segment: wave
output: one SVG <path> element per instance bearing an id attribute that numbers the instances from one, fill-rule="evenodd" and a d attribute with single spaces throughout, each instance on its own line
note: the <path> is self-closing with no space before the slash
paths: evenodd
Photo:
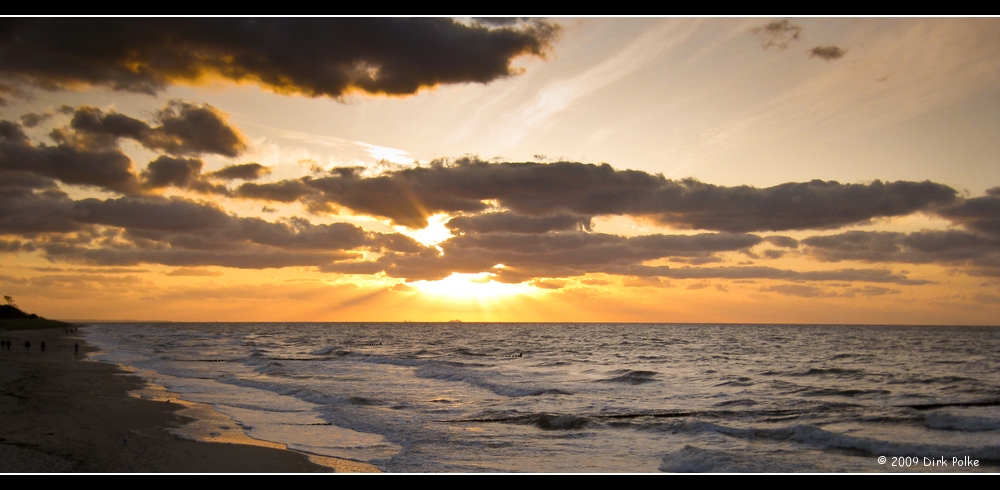
<path id="1" fill-rule="evenodd" d="M 943 430 L 972 431 L 1000 431 L 1000 419 L 992 417 L 950 414 L 948 413 L 933 413 L 926 416 L 925 421 L 926 426 L 931 428 Z"/>
<path id="2" fill-rule="evenodd" d="M 657 381 L 656 377 L 660 374 L 654 371 L 630 370 L 619 370 L 611 372 L 618 375 L 598 380 L 596 382 L 626 383 L 634 385 Z"/>
<path id="3" fill-rule="evenodd" d="M 490 378 L 501 377 L 497 373 L 485 372 L 473 372 L 460 369 L 456 369 L 452 366 L 442 365 L 422 365 L 415 370 L 416 377 L 446 381 L 465 382 L 491 391 L 496 394 L 511 397 L 537 396 L 544 395 L 571 395 L 572 393 L 560 389 L 536 386 L 518 386 L 496 383 Z"/>
<path id="4" fill-rule="evenodd" d="M 970 446 L 957 446 L 942 444 L 916 443 L 888 441 L 871 437 L 857 436 L 829 431 L 815 426 L 798 424 L 779 428 L 735 428 L 703 421 L 693 421 L 685 424 L 679 429 L 688 432 L 712 432 L 749 441 L 765 439 L 795 442 L 823 450 L 832 449 L 848 450 L 867 455 L 875 456 L 882 455 L 923 457 L 929 455 L 942 456 L 949 459 L 955 457 L 962 458 L 966 456 L 986 462 L 1000 462 L 1000 445 Z"/>
<path id="5" fill-rule="evenodd" d="M 339 347 L 331 346 L 323 348 L 310 352 L 310 355 L 319 356 L 325 356 L 337 351 Z"/>
<path id="6" fill-rule="evenodd" d="M 716 403 L 714 406 L 717 407 L 740 406 L 753 406 L 759 403 L 755 401 L 750 399 L 736 399 L 738 400 L 733 400 Z"/>
<path id="7" fill-rule="evenodd" d="M 569 415 L 541 414 L 535 418 L 534 425 L 542 429 L 549 430 L 562 430 L 579 429 L 584 427 L 591 423 L 591 420 L 585 417 Z"/>
<path id="8" fill-rule="evenodd" d="M 715 387 L 730 386 L 735 386 L 744 387 L 751 386 L 755 384 L 750 377 L 739 377 L 734 380 L 727 381 L 714 385 Z"/>
<path id="9" fill-rule="evenodd" d="M 758 471 L 752 461 L 743 461 L 738 453 L 723 451 L 716 451 L 699 448 L 690 445 L 686 445 L 681 449 L 663 456 L 659 471 L 674 473 L 744 473 Z"/>
<path id="10" fill-rule="evenodd" d="M 808 370 L 802 371 L 766 371 L 760 374 L 768 376 L 791 376 L 795 377 L 818 376 L 829 376 L 844 377 L 848 379 L 856 379 L 869 374 L 865 371 L 860 369 L 842 368 L 809 368 Z"/>
<path id="11" fill-rule="evenodd" d="M 452 423 L 510 423 L 532 425 L 544 430 L 572 430 L 584 428 L 594 422 L 590 417 L 577 415 L 567 414 L 539 413 L 527 414 L 494 413 L 496 414 L 484 414 L 479 417 L 442 421 Z"/>
<path id="12" fill-rule="evenodd" d="M 952 407 L 979 407 L 1000 406 L 1000 400 L 981 400 L 983 401 L 961 402 L 929 403 L 925 404 L 899 405 L 898 408 L 911 408 L 917 410 L 927 410 Z"/>
<path id="13" fill-rule="evenodd" d="M 852 397 L 850 398 L 872 395 L 888 395 L 892 393 L 892 391 L 880 389 L 848 389 L 826 388 L 807 388 L 799 393 L 803 396 L 837 396 Z"/>

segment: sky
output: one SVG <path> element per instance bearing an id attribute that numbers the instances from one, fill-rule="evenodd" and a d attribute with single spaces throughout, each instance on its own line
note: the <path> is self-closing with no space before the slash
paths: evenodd
<path id="1" fill-rule="evenodd" d="M 1000 19 L 911 17 L 557 18 L 417 18 L 0 18 L 0 290 L 27 311 L 55 319 L 159 321 L 368 321 L 661 322 L 999 325 L 1000 309 Z"/>

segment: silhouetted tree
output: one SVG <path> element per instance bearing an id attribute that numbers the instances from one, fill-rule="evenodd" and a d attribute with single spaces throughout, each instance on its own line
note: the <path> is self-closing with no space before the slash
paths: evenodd
<path id="1" fill-rule="evenodd" d="M 4 298 L 6 301 L 8 305 L 17 307 L 12 297 L 8 295 L 5 295 Z"/>

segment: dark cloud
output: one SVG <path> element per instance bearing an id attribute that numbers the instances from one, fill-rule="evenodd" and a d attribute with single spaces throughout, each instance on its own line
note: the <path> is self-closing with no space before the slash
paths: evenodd
<path id="1" fill-rule="evenodd" d="M 803 183 L 788 183 L 761 189 L 748 186 L 729 187 L 706 184 L 693 179 L 673 180 L 641 171 L 617 170 L 606 164 L 598 165 L 568 162 L 544 163 L 489 163 L 472 159 L 461 159 L 451 164 L 437 162 L 431 166 L 405 169 L 367 178 L 351 172 L 315 178 L 309 177 L 266 184 L 246 183 L 234 190 L 235 196 L 283 202 L 303 201 L 325 211 L 343 208 L 355 213 L 389 218 L 395 223 L 414 228 L 427 227 L 427 217 L 436 213 L 480 213 L 491 208 L 485 201 L 494 200 L 515 214 L 528 217 L 626 215 L 649 217 L 660 224 L 689 229 L 741 232 L 833 228 L 880 217 L 904 215 L 956 200 L 956 190 L 929 181 L 852 184 L 816 180 Z M 483 218 L 484 222 L 517 219 L 502 216 Z M 459 220 L 457 224 L 471 224 L 477 220 Z"/>
<path id="2" fill-rule="evenodd" d="M 28 285 L 31 281 L 28 279 L 5 275 L 0 274 L 0 284 L 3 284 L 4 286 L 19 285 Z"/>
<path id="3" fill-rule="evenodd" d="M 69 115 L 74 113 L 75 109 L 69 106 L 65 105 L 54 111 L 45 111 L 41 113 L 28 113 L 21 116 L 21 122 L 25 127 L 32 128 L 52 118 L 57 112 Z"/>
<path id="4" fill-rule="evenodd" d="M 446 277 L 455 272 L 470 273 L 493 272 L 497 281 L 514 283 L 537 279 L 578 276 L 595 272 L 603 272 L 613 267 L 621 269 L 638 265 L 645 261 L 668 258 L 685 259 L 708 257 L 721 252 L 740 250 L 760 243 L 760 236 L 740 234 L 658 235 L 627 237 L 596 233 L 573 232 L 538 234 L 467 234 L 454 237 L 439 244 L 442 252 L 432 249 L 424 249 L 405 254 L 387 253 L 372 263 L 380 266 L 374 272 L 383 271 L 390 276 L 414 280 L 434 280 Z M 347 272 L 338 265 L 333 265 L 328 271 Z M 503 268 L 494 268 L 499 264 L 503 264 Z"/>
<path id="5" fill-rule="evenodd" d="M 867 296 L 877 296 L 889 294 L 899 294 L 901 291 L 897 289 L 892 289 L 875 286 L 867 286 L 860 288 L 852 288 L 848 289 L 840 295 L 847 297 L 852 297 L 856 295 Z"/>
<path id="6" fill-rule="evenodd" d="M 531 217 L 518 215 L 511 213 L 488 213 L 480 215 L 452 218 L 445 225 L 454 232 L 465 233 L 530 233 L 537 234 L 552 231 L 586 230 L 590 231 L 592 227 L 592 219 L 588 217 L 561 215 L 546 217 Z"/>
<path id="7" fill-rule="evenodd" d="M 510 26 L 515 25 L 521 22 L 529 21 L 531 19 L 524 17 L 473 17 L 472 19 L 475 23 L 493 26 Z"/>
<path id="8" fill-rule="evenodd" d="M 787 251 L 779 250 L 766 250 L 762 252 L 764 256 L 769 259 L 777 259 L 785 255 Z"/>
<path id="9" fill-rule="evenodd" d="M 319 266 L 319 270 L 323 272 L 345 274 L 372 275 L 380 272 L 385 268 L 380 264 L 375 262 L 357 261 L 345 261 L 332 264 L 323 265 Z"/>
<path id="10" fill-rule="evenodd" d="M 937 214 L 954 222 L 968 229 L 1000 240 L 1000 187 L 995 187 L 987 190 L 987 196 L 965 199 L 953 206 L 942 208 L 936 211 Z"/>
<path id="11" fill-rule="evenodd" d="M 732 279 L 736 280 L 757 279 L 769 279 L 793 281 L 855 281 L 881 283 L 891 283 L 907 285 L 918 285 L 933 284 L 933 281 L 910 279 L 902 274 L 896 274 L 886 269 L 844 269 L 825 271 L 797 271 L 758 266 L 712 267 L 694 267 L 672 268 L 665 266 L 654 266 L 636 265 L 625 267 L 610 267 L 603 271 L 610 274 L 631 275 L 645 277 L 655 276 L 676 279 Z"/>
<path id="12" fill-rule="evenodd" d="M 762 189 L 747 186 L 723 187 L 689 180 L 674 183 L 674 188 L 664 193 L 663 213 L 653 216 L 660 223 L 689 228 L 736 232 L 834 228 L 879 217 L 906 215 L 939 203 L 947 203 L 953 201 L 957 192 L 946 186 L 930 182 L 882 182 L 877 180 L 869 184 L 841 184 L 837 182 L 815 180 L 804 183 L 788 183 Z"/>
<path id="13" fill-rule="evenodd" d="M 0 239 L 0 253 L 14 253 L 22 251 L 29 252 L 34 251 L 34 245 L 30 242 L 22 242 L 18 240 L 6 240 Z"/>
<path id="14" fill-rule="evenodd" d="M 48 259 L 111 266 L 127 266 L 145 263 L 156 263 L 178 267 L 217 266 L 252 268 L 299 266 L 324 266 L 336 261 L 349 261 L 361 258 L 360 251 L 365 250 L 380 253 L 418 253 L 427 249 L 409 237 L 393 233 L 375 233 L 347 223 L 312 224 L 303 219 L 288 219 L 276 222 L 232 215 L 215 205 L 178 198 L 146 197 L 127 197 L 103 200 L 93 198 L 73 201 L 64 194 L 22 192 L 20 197 L 0 199 L 0 234 L 28 234 L 49 233 L 37 245 Z M 5 249 L 13 249 L 16 245 L 8 244 Z"/>
<path id="15" fill-rule="evenodd" d="M 837 296 L 837 292 L 827 292 L 820 288 L 806 285 L 790 284 L 782 284 L 761 288 L 760 291 L 771 292 L 776 292 L 784 295 L 804 297 L 808 298 L 819 297 L 830 297 Z"/>
<path id="16" fill-rule="evenodd" d="M 567 284 L 565 281 L 553 280 L 537 280 L 531 282 L 531 285 L 537 288 L 544 289 L 555 290 L 563 288 Z"/>
<path id="17" fill-rule="evenodd" d="M 765 242 L 779 248 L 760 251 L 765 257 L 778 258 L 793 249 L 824 261 L 855 260 L 876 263 L 936 263 L 968 268 L 969 273 L 1000 276 L 1000 188 L 991 189 L 984 198 L 960 199 L 952 188 L 927 181 L 846 184 L 830 181 L 792 182 L 765 188 L 716 186 L 691 179 L 672 180 L 658 174 L 574 162 L 534 163 L 489 163 L 470 158 L 388 170 L 372 177 L 355 168 L 338 168 L 322 174 L 275 182 L 243 182 L 231 189 L 223 181 L 260 179 L 271 170 L 257 163 L 230 165 L 203 175 L 204 161 L 189 156 L 208 152 L 233 157 L 245 148 L 245 138 L 211 107 L 173 101 L 155 115 L 153 123 L 90 107 L 76 108 L 70 127 L 53 130 L 55 145 L 33 144 L 17 122 L 0 122 L 0 252 L 38 252 L 47 259 L 107 266 L 153 263 L 188 269 L 211 266 L 254 268 L 306 266 L 332 273 L 377 274 L 410 280 L 443 278 L 455 272 L 484 273 L 501 282 L 533 282 L 541 287 L 565 287 L 559 279 L 597 273 L 628 276 L 633 281 L 670 285 L 660 279 L 699 279 L 868 282 L 916 285 L 930 283 L 885 269 L 848 269 L 802 272 L 755 266 L 689 267 L 726 260 L 728 251 L 753 255 L 749 249 Z M 203 193 L 274 202 L 300 202 L 313 212 L 345 212 L 383 217 L 412 228 L 423 228 L 434 213 L 458 214 L 446 224 L 457 236 L 429 248 L 399 233 L 375 233 L 347 223 L 315 224 L 299 218 L 271 221 L 234 215 L 212 203 L 150 195 L 169 186 Z M 935 213 L 968 230 L 918 233 L 854 232 L 802 240 L 776 235 L 764 238 L 747 232 L 832 228 L 920 211 Z M 591 232 L 594 216 L 635 216 L 676 228 L 719 231 L 714 233 L 625 237 Z M 129 138 L 160 153 L 140 175 L 118 145 L 120 138 Z M 117 192 L 125 197 L 74 201 L 57 188 L 57 181 Z M 842 296 L 888 294 L 895 290 L 872 287 L 845 289 Z M 773 290 L 778 293 L 807 295 L 811 285 Z M 677 268 L 649 263 L 689 264 Z"/>
<path id="18" fill-rule="evenodd" d="M 884 269 L 843 269 L 828 271 L 795 271 L 755 266 L 717 267 L 673 267 L 645 264 L 661 259 L 696 264 L 719 260 L 720 253 L 745 251 L 766 241 L 758 235 L 735 233 L 706 233 L 691 235 L 651 235 L 627 237 L 576 230 L 528 233 L 471 231 L 439 243 L 440 250 L 422 245 L 398 233 L 375 233 L 347 223 L 313 224 L 299 217 L 271 222 L 256 218 L 235 216 L 214 204 L 183 199 L 152 196 L 73 200 L 57 189 L 0 188 L 0 235 L 42 236 L 30 241 L 47 259 L 106 266 L 132 266 L 146 262 L 185 268 L 212 266 L 251 268 L 311 266 L 327 272 L 370 275 L 380 273 L 409 280 L 444 278 L 455 272 L 474 273 L 490 272 L 500 282 L 548 281 L 594 273 L 665 279 L 768 279 L 792 281 L 853 281 L 915 285 L 930 283 Z M 854 232 L 802 240 L 803 251 L 822 260 L 845 260 L 922 262 L 946 260 L 986 268 L 1000 248 L 988 238 L 961 231 L 908 234 Z M 4 250 L 21 251 L 28 243 L 5 238 Z M 375 260 L 362 258 L 362 250 L 377 253 Z M 780 236 L 768 242 L 792 243 Z M 853 294 L 874 294 L 874 290 L 860 290 Z"/>
<path id="19" fill-rule="evenodd" d="M 671 283 L 663 281 L 655 277 L 627 277 L 622 279 L 622 286 L 627 287 L 645 287 L 666 288 L 670 288 L 674 287 Z"/>
<path id="20" fill-rule="evenodd" d="M 810 237 L 803 240 L 804 252 L 817 260 L 834 262 L 848 260 L 877 263 L 937 264 L 964 267 L 964 272 L 975 275 L 1000 276 L 1000 240 L 958 230 L 926 231 L 909 233 L 852 231 L 835 235 Z"/>
<path id="21" fill-rule="evenodd" d="M 377 242 L 376 235 L 370 233 L 357 226 L 346 223 L 339 223 L 314 225 L 303 219 L 291 219 L 275 223 L 256 218 L 238 218 L 239 229 L 237 237 L 257 243 L 287 249 L 312 250 L 348 250 L 364 248 L 378 248 L 392 245 L 391 241 Z M 408 244 L 412 243 L 412 239 L 404 238 Z"/>
<path id="22" fill-rule="evenodd" d="M 843 57 L 847 52 L 836 46 L 830 46 L 818 46 L 810 50 L 810 57 L 817 57 L 827 61 L 839 59 Z"/>
<path id="23" fill-rule="evenodd" d="M 83 223 L 111 226 L 129 229 L 150 230 L 169 232 L 205 232 L 222 230 L 232 226 L 234 218 L 217 205 L 206 203 L 199 203 L 176 197 L 167 199 L 161 198 L 124 198 L 102 200 L 93 198 L 76 201 L 74 205 L 76 220 Z"/>
<path id="24" fill-rule="evenodd" d="M 0 139 L 3 143 L 18 144 L 25 144 L 29 141 L 23 130 L 19 124 L 10 121 L 2 120 L 0 123 Z"/>
<path id="25" fill-rule="evenodd" d="M 199 159 L 176 158 L 167 156 L 161 156 L 155 160 L 149 163 L 146 170 L 142 172 L 143 186 L 147 189 L 159 189 L 171 186 L 182 189 L 186 189 L 205 194 L 229 195 L 229 190 L 223 185 L 211 183 L 200 173 L 205 163 Z"/>
<path id="26" fill-rule="evenodd" d="M 9 86 L 27 84 L 50 90 L 89 85 L 136 92 L 155 93 L 174 83 L 197 83 L 217 79 L 256 84 L 274 92 L 336 97 L 355 91 L 373 94 L 410 95 L 425 87 L 456 83 L 486 83 L 515 73 L 510 61 L 521 55 L 544 56 L 559 29 L 556 25 L 539 21 L 519 22 L 495 27 L 497 22 L 467 25 L 445 18 L 5 18 L 0 23 L 0 80 Z"/>
<path id="27" fill-rule="evenodd" d="M 237 179 L 244 180 L 256 180 L 271 173 L 271 169 L 258 163 L 248 163 L 246 164 L 228 165 L 219 170 L 205 175 L 215 178 L 225 180 L 233 180 Z"/>
<path id="28" fill-rule="evenodd" d="M 211 203 L 196 202 L 180 198 L 126 198 L 104 200 L 88 199 L 75 202 L 76 220 L 85 223 L 125 228 L 131 237 L 150 239 L 158 242 L 190 248 L 220 250 L 244 242 L 292 250 L 345 250 L 363 248 L 374 250 L 390 250 L 402 252 L 412 252 L 424 248 L 410 238 L 397 234 L 370 233 L 352 224 L 340 223 L 314 225 L 303 219 L 297 218 L 276 222 L 269 222 L 258 218 L 234 216 Z"/>
<path id="29" fill-rule="evenodd" d="M 227 116 L 216 109 L 206 104 L 200 107 L 186 102 L 173 101 L 156 115 L 156 119 L 161 125 L 157 128 L 153 128 L 151 141 L 142 143 L 154 149 L 158 148 L 175 155 L 186 155 L 206 153 L 213 153 L 234 158 L 247 148 L 245 136 L 236 128 L 228 124 Z"/>
<path id="30" fill-rule="evenodd" d="M 976 293 L 973 297 L 976 302 L 983 303 L 989 303 L 1000 304 L 1000 295 L 984 293 Z"/>
<path id="31" fill-rule="evenodd" d="M 20 193 L 36 189 L 57 189 L 57 185 L 55 180 L 30 172 L 14 170 L 4 170 L 0 169 L 0 192 L 5 193 L 15 192 Z"/>
<path id="32" fill-rule="evenodd" d="M 354 258 L 355 254 L 340 252 L 322 252 L 300 251 L 294 252 L 251 244 L 233 244 L 226 250 L 204 250 L 173 247 L 159 249 L 142 247 L 135 245 L 123 245 L 113 248 L 93 248 L 81 246 L 50 244 L 42 246 L 49 260 L 60 260 L 94 265 L 115 266 L 129 266 L 141 264 L 159 264 L 178 267 L 216 266 L 251 269 L 278 268 L 300 266 L 316 266 L 334 261 Z"/>
<path id="33" fill-rule="evenodd" d="M 24 189 L 4 189 L 0 186 L 0 234 L 15 234 L 29 236 L 39 233 L 70 233 L 86 229 L 87 225 L 77 222 L 74 218 L 73 201 L 64 193 L 56 189 L 50 189 L 40 192 Z M 0 178 L 8 174 L 0 171 Z"/>
<path id="34" fill-rule="evenodd" d="M 274 183 L 259 184 L 255 183 L 244 183 L 235 190 L 234 196 L 243 198 L 286 203 L 294 202 L 307 196 L 316 194 L 316 191 L 310 187 L 311 178 L 307 177 L 298 180 L 287 180 Z"/>
<path id="35" fill-rule="evenodd" d="M 798 248 L 798 240 L 787 236 L 771 235 L 773 236 L 764 237 L 764 241 L 765 241 L 779 247 L 786 248 Z"/>
<path id="36" fill-rule="evenodd" d="M 34 113 L 29 113 L 21 116 L 21 121 L 24 126 L 30 128 L 34 127 L 47 120 L 52 117 L 52 113 L 42 113 L 38 114 Z"/>
<path id="37" fill-rule="evenodd" d="M 20 280 L 12 278 L 8 279 L 0 276 L 0 282 L 11 282 L 22 287 L 23 295 L 33 297 L 69 299 L 78 299 L 83 296 L 90 300 L 100 299 L 113 300 L 119 299 L 123 293 L 128 293 L 140 290 L 148 290 L 154 285 L 149 281 L 135 276 L 107 275 L 42 275 Z"/>
<path id="38" fill-rule="evenodd" d="M 856 296 L 879 296 L 889 294 L 899 294 L 901 290 L 875 286 L 868 286 L 857 288 L 848 288 L 839 292 L 826 289 L 814 286 L 795 284 L 784 284 L 760 288 L 759 291 L 770 292 L 776 292 L 784 295 L 804 297 L 808 298 L 815 297 L 839 297 L 852 298 Z"/>
<path id="39" fill-rule="evenodd" d="M 247 148 L 247 141 L 239 129 L 229 125 L 226 115 L 207 104 L 200 106 L 181 101 L 172 101 L 156 113 L 154 119 L 160 126 L 152 126 L 145 122 L 119 113 L 111 112 L 106 114 L 96 107 L 82 106 L 76 110 L 70 125 L 74 130 L 108 140 L 107 145 L 119 138 L 130 138 L 152 150 L 163 151 L 172 155 L 196 155 L 209 153 L 232 157 L 237 156 Z"/>
<path id="40" fill-rule="evenodd" d="M 35 145 L 29 141 L 18 124 L 7 121 L 0 121 L 0 171 L 21 171 L 59 180 L 68 184 L 96 187 L 117 192 L 131 194 L 140 192 L 140 186 L 131 159 L 120 150 L 104 146 L 93 147 L 68 137 L 61 140 L 57 146 Z"/>
<path id="41" fill-rule="evenodd" d="M 119 138 L 130 138 L 151 149 L 174 155 L 210 153 L 233 156 L 246 148 L 246 142 L 239 130 L 228 125 L 221 114 L 209 106 L 199 106 L 174 100 L 154 116 L 159 126 L 151 126 L 145 122 L 125 115 L 85 106 L 75 109 L 64 107 L 61 111 L 72 111 L 73 117 L 69 127 L 53 129 L 50 135 L 58 145 L 35 144 L 30 141 L 19 124 L 0 120 L 0 173 L 13 171 L 61 181 L 66 184 L 88 186 L 132 196 L 146 194 L 153 190 L 171 186 L 207 194 L 229 195 L 229 190 L 225 186 L 207 181 L 200 173 L 204 165 L 201 159 L 162 155 L 152 161 L 141 175 L 135 173 L 133 161 L 118 147 Z M 226 167 L 210 177 L 251 177 L 266 174 L 267 168 L 254 163 Z"/>
<path id="42" fill-rule="evenodd" d="M 160 188 L 172 185 L 183 189 L 196 180 L 199 176 L 204 163 L 199 159 L 176 158 L 165 156 L 161 156 L 155 160 L 149 163 L 143 174 L 147 186 L 154 188 Z"/>
<path id="43" fill-rule="evenodd" d="M 14 96 L 20 98 L 26 98 L 29 96 L 24 91 L 12 85 L 0 82 L 0 107 L 6 106 L 8 101 L 4 96 Z"/>
<path id="44" fill-rule="evenodd" d="M 208 277 L 216 276 L 220 276 L 223 274 L 218 271 L 211 271 L 203 269 L 183 268 L 179 269 L 175 269 L 165 274 L 168 276 L 210 276 Z"/>
<path id="45" fill-rule="evenodd" d="M 30 269 L 42 272 L 73 272 L 91 274 L 96 273 L 107 274 L 145 273 L 150 271 L 144 269 L 130 268 L 70 268 L 48 267 L 33 267 Z"/>
<path id="46" fill-rule="evenodd" d="M 789 45 L 799 40 L 800 35 L 802 31 L 801 27 L 790 23 L 788 20 L 780 20 L 771 22 L 763 26 L 751 29 L 750 33 L 758 39 L 764 49 L 776 48 L 779 49 L 787 49 Z"/>
<path id="47" fill-rule="evenodd" d="M 989 255 L 1000 253 L 1000 241 L 957 230 L 925 231 L 909 233 L 852 231 L 834 235 L 810 237 L 802 240 L 806 253 L 822 261 L 833 261 L 854 260 L 868 262 L 934 263 L 962 263 Z"/>

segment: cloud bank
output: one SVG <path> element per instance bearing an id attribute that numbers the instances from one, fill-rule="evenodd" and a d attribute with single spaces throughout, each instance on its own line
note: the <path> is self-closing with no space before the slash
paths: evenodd
<path id="1" fill-rule="evenodd" d="M 249 145 L 243 133 L 213 106 L 171 100 L 147 120 L 88 106 L 59 109 L 71 121 L 47 134 L 54 144 L 31 141 L 26 132 L 27 120 L 40 125 L 52 117 L 22 117 L 20 122 L 0 121 L 0 254 L 36 253 L 49 260 L 108 267 L 162 264 L 191 275 L 208 266 L 243 268 L 312 267 L 327 273 L 383 275 L 408 281 L 442 279 L 454 273 L 484 274 L 499 282 L 535 284 L 548 289 L 567 287 L 566 278 L 598 274 L 624 277 L 630 285 L 670 285 L 662 280 L 774 280 L 795 284 L 760 291 L 811 297 L 831 295 L 808 282 L 922 285 L 934 282 L 885 267 L 891 264 L 939 264 L 975 276 L 1000 276 L 1000 188 L 989 189 L 986 196 L 967 198 L 948 186 L 928 181 L 843 184 L 833 181 L 790 182 L 764 188 L 713 185 L 692 179 L 667 179 L 663 175 L 578 162 L 486 162 L 473 158 L 435 161 L 427 165 L 390 167 L 377 175 L 351 166 L 291 179 L 267 181 L 271 169 L 257 163 L 231 163 L 209 172 L 200 156 L 213 155 L 234 160 L 245 153 Z M 317 224 L 302 217 L 271 220 L 235 215 L 212 201 L 220 195 L 229 199 L 301 204 L 316 217 L 341 214 L 372 216 L 412 229 L 426 228 L 432 215 L 447 214 L 445 226 L 453 235 L 431 247 L 401 233 L 376 233 L 348 223 Z M 831 230 L 921 212 L 951 220 L 954 230 L 903 233 L 854 230 L 799 239 L 764 232 Z M 666 228 L 693 231 L 688 234 L 659 233 L 628 237 L 594 231 L 595 217 L 636 217 Z M 879 267 L 797 270 L 755 264 L 746 260 L 782 260 L 787 256 L 805 257 L 819 264 L 845 261 L 874 264 Z M 160 155 L 140 168 L 120 149 L 126 138 Z M 838 295 L 881 295 L 894 291 L 880 286 L 842 287 Z M 110 195 L 74 200 L 64 186 L 95 189 Z M 734 253 L 745 261 L 732 266 Z"/>
<path id="2" fill-rule="evenodd" d="M 594 216 L 623 215 L 647 217 L 663 225 L 686 229 L 709 230 L 732 233 L 833 228 L 881 217 L 901 216 L 955 201 L 957 192 L 949 187 L 927 181 L 850 184 L 817 180 L 801 183 L 787 183 L 763 189 L 746 186 L 726 187 L 703 183 L 693 179 L 674 180 L 637 170 L 617 170 L 606 164 L 597 165 L 573 162 L 539 163 L 489 163 L 464 157 L 449 164 L 441 162 L 427 166 L 388 172 L 374 177 L 362 177 L 353 169 L 338 169 L 330 175 L 263 184 L 249 183 L 235 189 L 233 196 L 279 202 L 304 201 L 316 209 L 345 209 L 355 213 L 385 217 L 400 225 L 416 228 L 427 227 L 427 217 L 437 213 L 480 213 L 491 208 L 485 201 L 496 201 L 500 206 L 524 217 L 553 219 L 564 215 L 581 223 Z M 480 216 L 475 221 L 459 220 L 454 226 L 490 226 L 516 226 L 512 217 Z M 521 219 L 520 226 L 545 226 Z"/>
<path id="3" fill-rule="evenodd" d="M 9 18 L 0 20 L 0 79 L 9 94 L 24 86 L 51 90 L 93 86 L 133 92 L 156 93 L 173 84 L 198 84 L 218 79 L 253 84 L 277 93 L 338 98 L 353 92 L 387 95 L 412 95 L 424 87 L 460 83 L 486 83 L 515 74 L 510 61 L 522 55 L 544 56 L 559 30 L 556 24 L 534 20 L 465 24 L 446 18 Z"/>

